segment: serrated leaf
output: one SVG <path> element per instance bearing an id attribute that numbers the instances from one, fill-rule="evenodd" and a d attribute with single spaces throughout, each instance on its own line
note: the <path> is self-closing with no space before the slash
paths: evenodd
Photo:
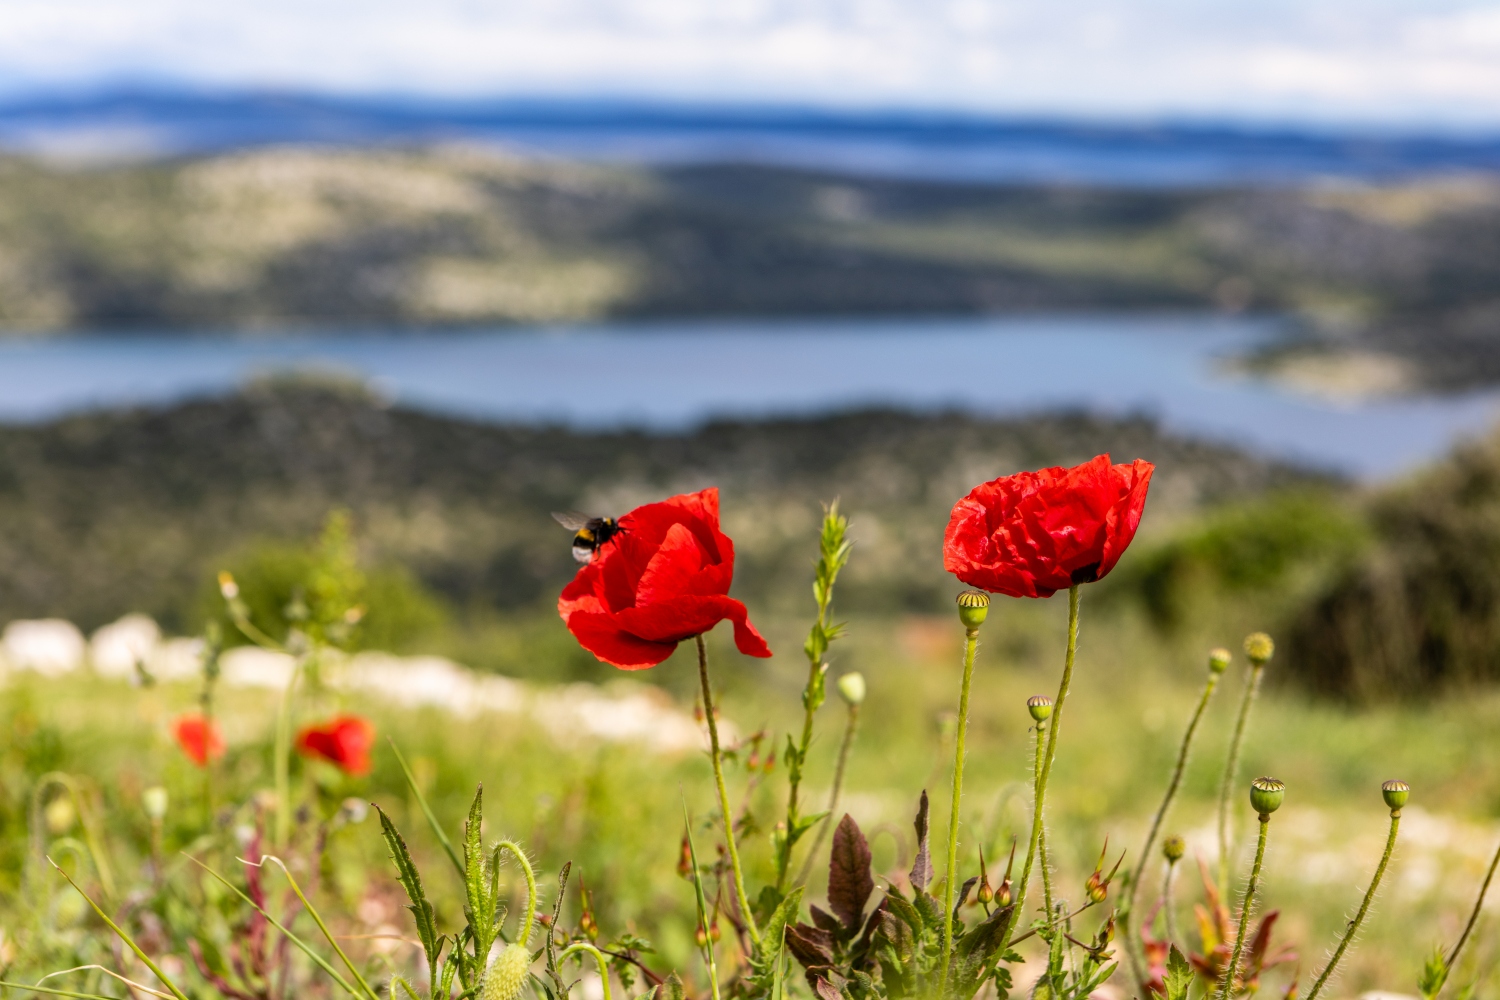
<path id="1" fill-rule="evenodd" d="M 485 856 L 482 845 L 482 784 L 479 784 L 464 827 L 464 876 L 467 906 L 471 923 L 478 920 L 485 911 Z"/>
<path id="2" fill-rule="evenodd" d="M 931 882 L 934 872 L 928 842 L 928 825 L 929 803 L 928 796 L 925 790 L 921 794 L 919 806 L 914 825 L 916 831 L 918 847 L 910 874 L 911 883 L 916 889 L 924 891 Z"/>
<path id="3" fill-rule="evenodd" d="M 921 916 L 913 904 L 897 893 L 891 892 L 886 895 L 885 902 L 890 911 L 902 920 L 915 933 L 921 933 L 924 925 Z"/>
<path id="4" fill-rule="evenodd" d="M 1167 1000 L 1187 1000 L 1195 975 L 1193 968 L 1174 944 L 1170 949 L 1164 981 Z"/>
<path id="5" fill-rule="evenodd" d="M 685 1000 L 685 991 L 683 983 L 675 971 L 666 978 L 659 988 L 658 1000 Z"/>
<path id="6" fill-rule="evenodd" d="M 441 939 L 437 933 L 433 908 L 426 898 L 419 871 L 412 860 L 408 847 L 394 824 L 379 806 L 375 804 L 380 820 L 383 834 L 398 872 L 398 880 L 405 890 L 412 904 L 406 908 L 412 913 L 420 940 L 429 965 L 429 976 L 436 979 L 438 963 L 442 946 Z"/>
<path id="7" fill-rule="evenodd" d="M 875 888 L 871 871 L 872 854 L 865 837 L 852 817 L 846 813 L 833 833 L 829 868 L 828 899 L 830 907 L 842 922 L 848 934 L 855 934 L 862 927 L 864 909 Z"/>

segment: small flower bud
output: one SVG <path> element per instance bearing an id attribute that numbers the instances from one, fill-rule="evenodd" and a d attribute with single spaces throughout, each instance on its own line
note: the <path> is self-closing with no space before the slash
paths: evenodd
<path id="1" fill-rule="evenodd" d="M 168 810 L 169 798 L 167 790 L 160 786 L 153 786 L 143 790 L 141 794 L 142 807 L 148 818 L 155 822 L 159 822 L 163 820 Z"/>
<path id="2" fill-rule="evenodd" d="M 1382 783 L 1382 795 L 1387 806 L 1394 812 L 1399 812 L 1405 805 L 1409 797 L 1410 787 L 1406 782 L 1392 779 Z"/>
<path id="3" fill-rule="evenodd" d="M 995 891 L 994 896 L 994 901 L 998 907 L 1003 907 L 1011 905 L 1013 898 L 1012 880 L 1006 877 Z"/>
<path id="4" fill-rule="evenodd" d="M 1028 699 L 1027 706 L 1031 716 L 1038 723 L 1046 721 L 1052 713 L 1053 707 L 1053 702 L 1051 698 L 1045 695 L 1034 695 Z"/>
<path id="5" fill-rule="evenodd" d="M 1252 807 L 1260 817 L 1267 817 L 1278 809 L 1284 800 L 1285 783 L 1272 777 L 1260 777 L 1251 782 L 1250 799 Z"/>
<path id="6" fill-rule="evenodd" d="M 238 598 L 240 593 L 239 588 L 231 573 L 227 571 L 221 571 L 218 577 L 219 588 L 222 596 L 226 601 L 232 601 Z"/>
<path id="7" fill-rule="evenodd" d="M 708 943 L 708 937 L 701 922 L 695 926 L 694 936 L 696 945 L 700 948 L 706 947 Z"/>
<path id="8" fill-rule="evenodd" d="M 975 632 L 986 619 L 991 598 L 984 591 L 968 590 L 960 593 L 956 598 L 961 622 L 968 631 Z"/>
<path id="9" fill-rule="evenodd" d="M 861 673 L 857 672 L 849 672 L 842 675 L 837 682 L 837 688 L 840 695 L 849 706 L 859 706 L 866 697 L 866 683 Z"/>
<path id="10" fill-rule="evenodd" d="M 716 914 L 709 927 L 709 934 L 710 940 L 716 943 L 721 940 L 721 931 Z"/>
<path id="11" fill-rule="evenodd" d="M 1270 660 L 1274 653 L 1274 643 L 1271 637 L 1263 632 L 1255 632 L 1245 638 L 1244 643 L 1244 650 L 1252 665 L 1262 666 Z"/>
<path id="12" fill-rule="evenodd" d="M 1108 846 L 1107 837 L 1095 869 L 1086 881 L 1086 894 L 1092 903 L 1097 904 L 1104 902 L 1108 895 L 1109 885 L 1119 869 L 1124 857 L 1123 852 L 1120 858 L 1108 874 L 1103 873 L 1102 868 L 1106 858 Z"/>
<path id="13" fill-rule="evenodd" d="M 983 904 L 987 904 L 991 902 L 995 899 L 995 893 L 987 879 L 982 879 L 976 894 L 976 902 Z"/>
<path id="14" fill-rule="evenodd" d="M 1186 842 L 1180 835 L 1171 835 L 1164 840 L 1162 847 L 1163 853 L 1168 862 L 1174 864 L 1185 856 Z"/>
<path id="15" fill-rule="evenodd" d="M 355 796 L 344 798 L 338 813 L 338 817 L 341 822 L 348 824 L 356 824 L 361 823 L 367 818 L 369 811 L 369 804 L 362 798 Z"/>
<path id="16" fill-rule="evenodd" d="M 513 942 L 498 954 L 485 974 L 479 996 L 480 1000 L 517 1000 L 526 982 L 531 959 L 530 954 L 525 947 Z"/>
<path id="17" fill-rule="evenodd" d="M 681 842 L 677 870 L 679 875 L 685 879 L 691 879 L 693 872 L 692 846 L 686 833 Z"/>
<path id="18" fill-rule="evenodd" d="M 77 819 L 77 812 L 71 799 L 66 795 L 60 795 L 49 802 L 43 811 L 45 822 L 48 832 L 55 836 L 61 836 L 72 829 Z"/>
<path id="19" fill-rule="evenodd" d="M 1221 647 L 1213 649 L 1209 653 L 1208 668 L 1212 674 L 1222 674 L 1229 666 L 1232 658 L 1231 653 L 1226 649 Z"/>

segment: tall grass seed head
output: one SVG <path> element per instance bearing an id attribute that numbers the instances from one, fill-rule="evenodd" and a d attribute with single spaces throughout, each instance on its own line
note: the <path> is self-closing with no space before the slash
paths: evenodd
<path id="1" fill-rule="evenodd" d="M 1028 710 L 1032 718 L 1039 723 L 1046 721 L 1052 713 L 1053 707 L 1053 702 L 1051 698 L 1045 695 L 1034 695 L 1028 699 L 1027 704 Z"/>
<path id="2" fill-rule="evenodd" d="M 479 995 L 480 1000 L 517 1000 L 526 984 L 531 955 L 523 945 L 512 943 L 498 954 L 486 972 Z"/>
<path id="3" fill-rule="evenodd" d="M 1169 862 L 1174 864 L 1185 856 L 1186 844 L 1184 838 L 1179 835 L 1171 835 L 1164 839 L 1162 846 L 1163 855 Z"/>
<path id="4" fill-rule="evenodd" d="M 1384 803 L 1394 812 L 1399 812 L 1409 799 L 1410 786 L 1404 781 L 1393 779 L 1384 782 L 1381 787 Z"/>
<path id="5" fill-rule="evenodd" d="M 1251 663 L 1256 666 L 1261 666 L 1270 661 L 1274 653 L 1274 643 L 1271 637 L 1263 631 L 1249 634 L 1244 641 L 1244 650 Z"/>
<path id="6" fill-rule="evenodd" d="M 866 683 L 861 673 L 857 672 L 848 672 L 839 677 L 837 684 L 838 692 L 845 702 L 851 707 L 860 705 L 866 697 Z"/>
<path id="7" fill-rule="evenodd" d="M 1257 814 L 1264 818 L 1275 812 L 1283 803 L 1286 785 L 1276 778 L 1262 776 L 1251 782 L 1250 795 L 1250 803 Z"/>
<path id="8" fill-rule="evenodd" d="M 980 590 L 967 590 L 957 594 L 956 601 L 961 622 L 968 631 L 976 631 L 986 620 L 990 602 L 990 595 Z"/>
<path id="9" fill-rule="evenodd" d="M 1229 650 L 1220 647 L 1211 650 L 1208 655 L 1208 668 L 1214 675 L 1221 674 L 1229 667 L 1232 657 Z"/>

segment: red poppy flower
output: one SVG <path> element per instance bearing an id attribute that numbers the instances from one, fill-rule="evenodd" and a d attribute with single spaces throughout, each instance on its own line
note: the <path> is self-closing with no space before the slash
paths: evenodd
<path id="1" fill-rule="evenodd" d="M 1107 454 L 1072 468 L 1057 467 L 1003 477 L 977 487 L 955 505 L 945 535 L 944 566 L 962 581 L 977 588 L 1016 597 L 1047 597 L 1071 585 L 1100 579 L 1113 569 L 1137 531 L 1154 466 L 1139 459 L 1128 465 L 1112 465 Z"/>
<path id="2" fill-rule="evenodd" d="M 305 755 L 319 757 L 332 763 L 348 774 L 356 776 L 368 774 L 371 769 L 370 753 L 375 740 L 375 727 L 367 719 L 352 715 L 342 715 L 320 724 L 306 727 L 299 732 L 297 739 L 297 749 Z"/>
<path id="3" fill-rule="evenodd" d="M 727 596 L 733 578 L 734 552 L 732 541 L 720 531 L 718 489 L 711 488 L 640 507 L 619 519 L 622 530 L 581 569 L 559 598 L 558 611 L 578 642 L 602 661 L 627 670 L 650 668 L 666 659 L 681 641 L 708 631 L 725 618 L 733 622 L 734 640 L 742 654 L 766 658 L 772 654 L 762 637 L 749 621 L 746 605 Z"/>
<path id="4" fill-rule="evenodd" d="M 174 735 L 183 752 L 200 768 L 222 756 L 225 749 L 223 738 L 214 723 L 200 714 L 191 713 L 177 719 L 173 728 Z"/>

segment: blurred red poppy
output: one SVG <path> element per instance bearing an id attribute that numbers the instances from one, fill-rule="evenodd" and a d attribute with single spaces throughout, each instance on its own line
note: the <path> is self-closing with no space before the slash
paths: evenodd
<path id="1" fill-rule="evenodd" d="M 332 763 L 348 774 L 356 776 L 368 774 L 371 769 L 370 753 L 375 740 L 375 727 L 366 719 L 353 715 L 342 715 L 319 724 L 303 728 L 297 736 L 297 750 L 305 755 L 319 757 Z"/>
<path id="2" fill-rule="evenodd" d="M 173 726 L 174 735 L 183 752 L 200 768 L 222 756 L 225 749 L 224 741 L 215 724 L 200 714 L 193 713 L 179 717 Z"/>
<path id="3" fill-rule="evenodd" d="M 1128 465 L 1112 465 L 1107 453 L 1074 468 L 1057 467 L 1003 477 L 978 486 L 955 505 L 945 534 L 944 566 L 965 583 L 981 589 L 1016 597 L 1047 597 L 1072 585 L 1100 579 L 1112 570 L 1137 531 L 1154 466 L 1139 459 Z"/>
<path id="4" fill-rule="evenodd" d="M 558 611 L 577 641 L 602 661 L 627 670 L 650 668 L 668 658 L 679 642 L 706 632 L 725 619 L 732 621 L 736 645 L 743 654 L 766 658 L 772 654 L 762 637 L 749 621 L 746 605 L 727 596 L 733 578 L 734 552 L 732 541 L 720 531 L 718 492 L 715 487 L 637 508 L 618 520 L 622 530 L 581 569 L 559 598 Z"/>

